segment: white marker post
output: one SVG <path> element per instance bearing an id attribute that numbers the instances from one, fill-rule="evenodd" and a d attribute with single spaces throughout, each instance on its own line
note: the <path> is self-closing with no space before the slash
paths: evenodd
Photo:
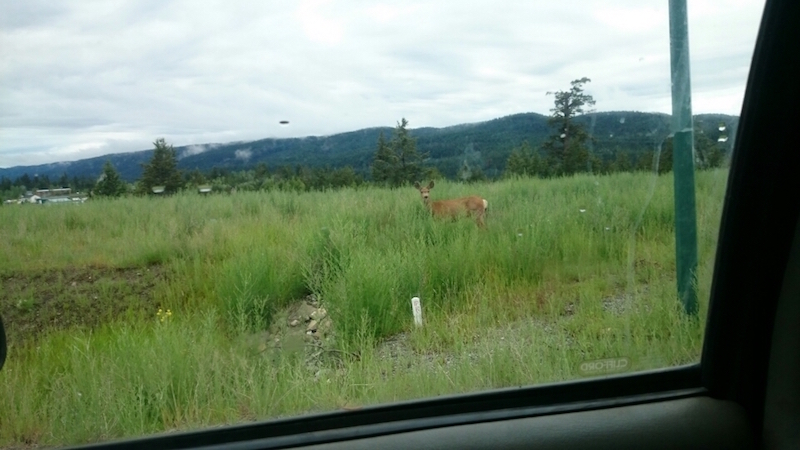
<path id="1" fill-rule="evenodd" d="M 411 300 L 412 305 L 412 309 L 414 320 L 416 326 L 422 326 L 422 312 L 421 305 L 419 297 L 413 297 Z"/>

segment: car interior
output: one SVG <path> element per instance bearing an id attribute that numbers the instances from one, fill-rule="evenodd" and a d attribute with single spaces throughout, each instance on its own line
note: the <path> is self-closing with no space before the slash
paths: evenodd
<path id="1" fill-rule="evenodd" d="M 522 449 L 733 448 L 800 449 L 800 219 L 800 154 L 796 137 L 796 110 L 800 102 L 800 2 L 789 0 L 767 0 L 762 17 L 734 146 L 717 248 L 708 317 L 704 340 L 701 360 L 697 364 L 588 379 L 440 397 L 194 431 L 162 434 L 74 448 L 153 449 L 266 449 L 289 448 L 330 449 Z"/>

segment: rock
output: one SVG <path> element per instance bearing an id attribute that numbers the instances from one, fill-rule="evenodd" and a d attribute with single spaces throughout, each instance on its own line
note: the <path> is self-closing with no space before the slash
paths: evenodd
<path id="1" fill-rule="evenodd" d="M 311 313 L 310 317 L 315 320 L 319 320 L 327 316 L 327 311 L 323 308 L 321 308 L 316 310 Z"/>
<path id="2" fill-rule="evenodd" d="M 304 302 L 299 306 L 297 310 L 296 317 L 300 320 L 304 322 L 310 320 L 311 316 L 316 310 L 314 307 Z"/>
<path id="3" fill-rule="evenodd" d="M 308 323 L 307 330 L 308 331 L 313 332 L 317 331 L 318 325 L 318 321 L 316 320 L 312 320 Z"/>
<path id="4" fill-rule="evenodd" d="M 330 319 L 326 317 L 325 318 L 319 321 L 317 328 L 317 333 L 320 334 L 326 334 L 330 331 L 331 327 L 332 324 Z"/>
<path id="5" fill-rule="evenodd" d="M 291 321 L 290 324 L 291 327 L 297 327 L 295 326 L 299 325 L 299 320 L 295 319 Z"/>

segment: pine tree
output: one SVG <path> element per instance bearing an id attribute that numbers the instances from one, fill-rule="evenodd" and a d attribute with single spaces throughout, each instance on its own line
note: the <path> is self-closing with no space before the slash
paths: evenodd
<path id="1" fill-rule="evenodd" d="M 694 136 L 695 141 L 694 146 L 698 164 L 700 169 L 708 169 L 720 167 L 724 164 L 725 156 L 718 143 L 713 141 L 705 134 L 697 131 L 699 128 L 696 124 Z"/>
<path id="2" fill-rule="evenodd" d="M 32 186 L 32 181 L 30 177 L 26 172 L 22 176 L 17 178 L 14 183 L 16 186 L 20 186 L 26 189 L 30 189 L 34 186 Z"/>
<path id="3" fill-rule="evenodd" d="M 127 191 L 126 185 L 117 172 L 111 162 L 107 160 L 104 165 L 103 170 L 94 190 L 94 194 L 100 196 L 115 197 L 119 197 Z"/>
<path id="4" fill-rule="evenodd" d="M 589 170 L 590 157 L 586 142 L 591 138 L 581 125 L 575 122 L 575 117 L 590 111 L 583 108 L 587 106 L 592 106 L 596 103 L 592 96 L 584 93 L 582 86 L 592 80 L 586 77 L 572 81 L 570 91 L 547 92 L 555 97 L 554 106 L 551 110 L 552 114 L 547 123 L 556 130 L 543 145 L 547 153 L 549 169 L 554 175 L 568 175 Z"/>
<path id="5" fill-rule="evenodd" d="M 523 141 L 521 145 L 513 149 L 507 161 L 505 174 L 513 176 L 541 176 L 545 175 L 545 170 L 544 163 L 538 152 L 532 149 L 527 141 Z"/>
<path id="6" fill-rule="evenodd" d="M 185 179 L 187 183 L 191 186 L 195 187 L 207 184 L 208 181 L 201 171 L 197 168 L 186 174 Z"/>
<path id="7" fill-rule="evenodd" d="M 137 193 L 142 194 L 147 194 L 151 193 L 154 186 L 164 186 L 164 194 L 176 193 L 183 185 L 183 181 L 180 173 L 177 167 L 177 154 L 172 145 L 166 143 L 163 138 L 159 138 L 153 143 L 155 148 L 152 158 L 149 163 L 142 165 L 143 169 L 142 178 L 138 181 Z"/>
<path id="8" fill-rule="evenodd" d="M 673 168 L 673 137 L 668 137 L 664 142 L 660 149 L 658 163 L 658 173 L 662 174 L 671 172 Z"/>
<path id="9" fill-rule="evenodd" d="M 377 147 L 372 166 L 372 178 L 376 183 L 392 185 L 395 178 L 393 174 L 398 163 L 396 156 L 389 146 L 386 142 L 382 131 L 379 136 Z"/>
<path id="10" fill-rule="evenodd" d="M 393 152 L 396 156 L 398 163 L 396 174 L 393 181 L 393 186 L 399 186 L 412 183 L 419 180 L 422 173 L 422 164 L 423 156 L 417 151 L 415 139 L 411 137 L 407 128 L 408 121 L 403 117 L 395 129 L 390 144 Z"/>
<path id="11" fill-rule="evenodd" d="M 524 155 L 520 149 L 514 148 L 510 154 L 506 164 L 505 175 L 508 176 L 523 176 L 527 175 L 527 163 L 526 159 Z"/>
<path id="12" fill-rule="evenodd" d="M 382 132 L 379 137 L 378 146 L 372 163 L 372 177 L 375 182 L 395 187 L 414 182 L 419 180 L 424 171 L 422 163 L 425 156 L 417 152 L 416 141 L 410 134 L 407 128 L 408 122 L 404 117 L 394 130 L 391 141 L 387 143 L 384 138 Z"/>
<path id="13" fill-rule="evenodd" d="M 615 153 L 615 159 L 611 166 L 611 171 L 616 172 L 628 172 L 633 169 L 633 165 L 631 161 L 630 154 L 626 151 L 619 149 L 617 149 Z"/>

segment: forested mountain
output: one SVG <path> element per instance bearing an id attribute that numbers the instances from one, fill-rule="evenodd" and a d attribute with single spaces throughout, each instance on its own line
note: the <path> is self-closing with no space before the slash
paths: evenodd
<path id="1" fill-rule="evenodd" d="M 337 167 L 351 166 L 358 174 L 368 177 L 380 132 L 389 140 L 394 127 L 365 129 L 327 136 L 280 139 L 264 139 L 255 141 L 176 147 L 179 169 L 208 172 L 215 168 L 233 170 L 249 169 L 262 162 L 272 169 L 282 166 Z M 535 149 L 554 131 L 547 123 L 547 116 L 535 113 L 522 113 L 479 123 L 465 124 L 441 128 L 412 128 L 409 133 L 416 139 L 419 152 L 427 154 L 426 165 L 436 167 L 444 176 L 453 177 L 465 164 L 481 170 L 487 177 L 496 177 L 502 174 L 511 151 L 526 141 Z M 625 151 L 633 157 L 646 152 L 657 150 L 669 135 L 670 115 L 625 111 L 584 114 L 575 119 L 592 135 L 591 152 L 603 159 L 612 159 L 617 151 Z M 110 161 L 124 180 L 131 182 L 141 178 L 143 165 L 153 157 L 153 149 L 110 155 L 76 161 L 0 169 L 0 176 L 13 180 L 26 174 L 48 177 L 52 180 L 77 177 L 97 177 L 102 173 L 104 162 Z M 715 143 L 721 135 L 734 136 L 739 117 L 717 114 L 695 116 L 696 129 Z M 413 116 L 408 121 L 413 126 Z M 720 131 L 720 124 L 726 128 Z"/>

